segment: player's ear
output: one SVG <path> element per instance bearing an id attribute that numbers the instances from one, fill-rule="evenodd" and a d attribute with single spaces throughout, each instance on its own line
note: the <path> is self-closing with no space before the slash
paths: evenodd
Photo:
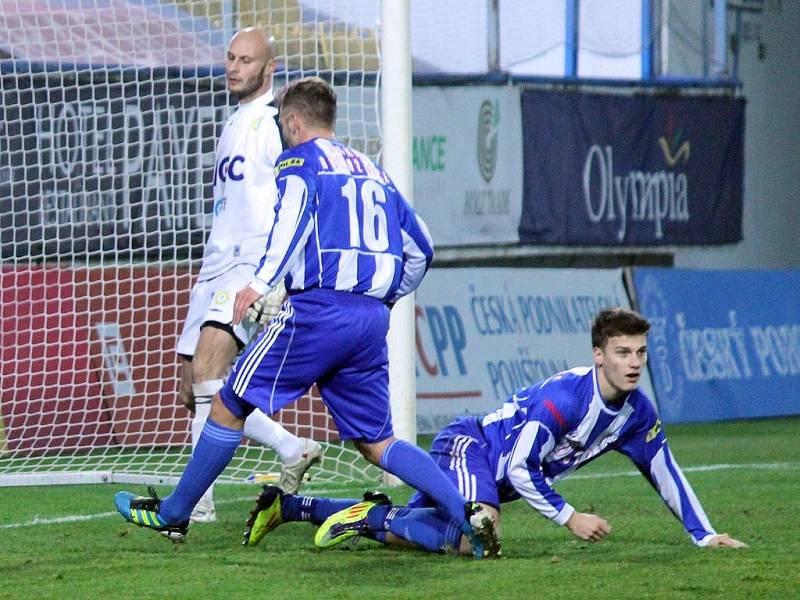
<path id="1" fill-rule="evenodd" d="M 598 347 L 594 347 L 593 352 L 594 364 L 598 367 L 602 367 L 603 363 L 603 354 L 602 349 Z"/>
<path id="2" fill-rule="evenodd" d="M 290 128 L 296 132 L 303 126 L 301 115 L 296 111 L 291 111 L 288 116 L 289 117 L 288 121 Z"/>

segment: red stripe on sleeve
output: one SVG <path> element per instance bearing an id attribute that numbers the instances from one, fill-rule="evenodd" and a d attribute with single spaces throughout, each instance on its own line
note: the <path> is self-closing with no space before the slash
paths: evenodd
<path id="1" fill-rule="evenodd" d="M 566 421 L 561 414 L 557 408 L 549 399 L 544 399 L 544 405 L 546 409 L 552 414 L 557 421 L 561 427 L 566 427 Z"/>

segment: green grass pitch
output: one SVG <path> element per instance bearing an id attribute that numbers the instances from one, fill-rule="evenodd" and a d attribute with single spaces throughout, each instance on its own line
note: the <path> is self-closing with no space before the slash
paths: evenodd
<path id="1" fill-rule="evenodd" d="M 800 593 L 800 417 L 666 427 L 670 445 L 716 528 L 750 544 L 746 550 L 698 549 L 691 544 L 678 521 L 671 516 L 657 495 L 622 455 L 605 456 L 556 487 L 578 510 L 595 512 L 611 522 L 614 532 L 601 543 L 588 544 L 540 517 L 521 500 L 503 507 L 503 558 L 492 562 L 387 548 L 365 539 L 353 549 L 317 550 L 313 544 L 314 527 L 304 523 L 285 524 L 252 549 L 240 545 L 243 524 L 257 490 L 254 485 L 217 486 L 218 523 L 192 527 L 186 544 L 173 544 L 153 532 L 129 525 L 113 512 L 112 497 L 120 488 L 144 493 L 144 486 L 92 485 L 0 488 L 0 598 L 193 598 L 352 598 L 356 599 L 509 598 L 797 598 Z M 305 489 L 309 493 L 324 491 L 341 497 L 359 497 L 364 486 L 323 490 L 311 481 Z M 388 490 L 397 502 L 405 502 L 411 491 L 404 487 Z"/>

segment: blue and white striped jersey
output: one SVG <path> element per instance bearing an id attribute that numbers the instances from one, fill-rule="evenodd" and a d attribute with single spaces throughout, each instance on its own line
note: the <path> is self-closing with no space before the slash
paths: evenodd
<path id="1" fill-rule="evenodd" d="M 595 369 L 587 367 L 569 370 L 517 392 L 496 411 L 483 417 L 481 423 L 489 448 L 491 465 L 498 465 L 495 477 L 501 502 L 522 497 L 544 516 L 563 526 L 575 510 L 550 485 L 608 451 L 616 450 L 628 456 L 656 490 L 676 517 L 680 519 L 695 543 L 703 547 L 715 533 L 701 505 L 672 455 L 653 405 L 644 393 L 637 389 L 629 393 L 621 407 L 615 409 L 605 404 L 599 393 Z"/>
<path id="2" fill-rule="evenodd" d="M 316 138 L 282 153 L 277 161 L 276 174 L 279 196 L 275 219 L 265 252 L 250 287 L 263 294 L 284 277 L 288 291 L 322 288 L 363 294 L 391 303 L 414 290 L 421 282 L 433 258 L 432 242 L 426 226 L 398 191 L 387 174 L 367 157 L 335 140 Z"/>

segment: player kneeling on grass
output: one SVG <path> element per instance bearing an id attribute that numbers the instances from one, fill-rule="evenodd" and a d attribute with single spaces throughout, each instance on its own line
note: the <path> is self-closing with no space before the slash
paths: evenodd
<path id="1" fill-rule="evenodd" d="M 263 256 L 250 284 L 236 293 L 232 324 L 239 324 L 251 305 L 284 281 L 289 297 L 257 341 L 244 351 L 224 386 L 213 397 L 210 414 L 175 491 L 161 502 L 154 494 L 141 498 L 123 490 L 115 496 L 114 505 L 125 520 L 174 537 L 185 536 L 189 515 L 208 487 L 231 461 L 240 443 L 245 421 L 257 408 L 271 415 L 293 402 L 315 382 L 342 439 L 352 441 L 366 459 L 436 500 L 471 540 L 475 559 L 493 555 L 499 548 L 492 520 L 480 505 L 465 498 L 425 451 L 394 436 L 389 398 L 386 337 L 392 305 L 419 287 L 433 259 L 433 245 L 426 225 L 398 191 L 388 174 L 369 158 L 335 139 L 337 92 L 320 78 L 301 78 L 282 88 L 279 119 L 289 149 L 277 157 L 276 178 L 279 196 L 276 213 Z"/>
<path id="2" fill-rule="evenodd" d="M 513 394 L 498 410 L 483 417 L 461 417 L 450 424 L 435 437 L 430 454 L 467 499 L 480 503 L 494 519 L 497 531 L 500 524 L 500 504 L 523 498 L 544 517 L 566 527 L 579 538 L 596 543 L 612 531 L 610 524 L 600 516 L 576 511 L 551 485 L 611 449 L 627 455 L 656 490 L 698 547 L 746 547 L 745 543 L 714 530 L 693 491 L 671 453 L 653 404 L 638 386 L 647 359 L 646 334 L 651 325 L 640 315 L 623 307 L 601 310 L 592 324 L 594 366 L 567 370 Z M 457 524 L 451 520 L 424 494 L 416 493 L 405 507 L 393 506 L 385 495 L 368 493 L 362 501 L 299 496 L 282 493 L 278 487 L 265 486 L 247 524 L 244 544 L 254 545 L 283 521 L 309 521 L 320 526 L 315 538 L 317 546 L 328 547 L 361 535 L 385 543 L 409 543 L 432 552 L 468 551 Z"/>

